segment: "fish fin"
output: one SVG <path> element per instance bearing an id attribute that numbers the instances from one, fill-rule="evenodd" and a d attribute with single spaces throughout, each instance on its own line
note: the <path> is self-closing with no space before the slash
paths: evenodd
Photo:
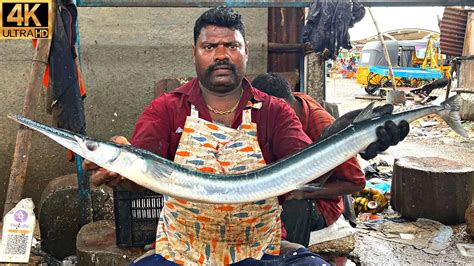
<path id="1" fill-rule="evenodd" d="M 389 107 L 392 105 L 385 105 L 374 108 L 374 102 L 372 102 L 363 109 L 359 113 L 354 119 L 353 123 L 355 123 L 374 118 L 374 117 L 378 117 L 384 114 L 389 113 L 393 110 L 393 106 Z"/>
<path id="2" fill-rule="evenodd" d="M 447 100 L 445 99 L 449 99 L 457 95 L 457 93 L 455 92 L 450 92 L 448 96 L 446 97 L 445 95 L 441 96 L 438 96 L 437 98 L 430 102 L 430 104 L 435 105 L 441 105 Z"/>
<path id="3" fill-rule="evenodd" d="M 352 124 L 354 121 L 365 109 L 359 109 L 348 112 L 342 116 L 338 117 L 333 123 L 325 128 L 322 133 L 318 139 L 318 141 L 326 138 L 339 132 L 343 130 Z M 374 104 L 372 102 L 368 107 Z"/>
<path id="4" fill-rule="evenodd" d="M 458 134 L 463 137 L 468 138 L 468 134 L 461 124 L 460 113 L 459 114 L 460 106 L 460 95 L 454 95 L 446 100 L 440 105 L 444 108 L 436 113 Z"/>
<path id="5" fill-rule="evenodd" d="M 336 119 L 330 126 L 326 127 L 320 137 L 320 139 L 323 139 L 334 134 L 339 132 L 343 130 L 352 124 L 366 120 L 381 116 L 387 113 L 391 113 L 393 109 L 393 106 L 386 105 L 373 108 L 375 102 L 371 102 L 363 109 L 359 109 L 351 111 Z"/>
<path id="6" fill-rule="evenodd" d="M 319 141 L 337 133 L 348 127 L 352 122 L 354 120 L 349 116 L 352 114 L 347 114 L 348 116 L 345 115 L 337 119 L 330 125 L 325 128 L 318 139 L 318 141 Z"/>

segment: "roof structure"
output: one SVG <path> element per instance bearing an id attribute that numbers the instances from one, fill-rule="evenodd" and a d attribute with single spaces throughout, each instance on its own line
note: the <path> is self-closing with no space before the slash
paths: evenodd
<path id="1" fill-rule="evenodd" d="M 414 28 L 404 28 L 406 29 L 401 29 L 386 31 L 382 33 L 384 40 L 392 40 L 396 41 L 411 40 L 417 40 L 428 39 L 431 35 L 435 34 L 439 34 L 439 32 L 434 31 L 426 29 Z M 364 45 L 368 42 L 374 41 L 378 41 L 379 39 L 378 35 L 374 35 L 367 38 L 362 39 L 358 40 L 353 40 L 351 41 L 354 46 Z"/>

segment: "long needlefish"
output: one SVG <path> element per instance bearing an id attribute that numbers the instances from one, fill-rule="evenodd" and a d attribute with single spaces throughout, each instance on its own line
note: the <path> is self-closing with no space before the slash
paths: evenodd
<path id="1" fill-rule="evenodd" d="M 257 170 L 238 174 L 216 174 L 197 171 L 180 165 L 156 155 L 148 151 L 128 145 L 120 145 L 107 141 L 100 141 L 89 137 L 64 130 L 50 127 L 17 115 L 9 114 L 10 118 L 47 136 L 70 150 L 102 167 L 119 174 L 142 186 L 158 193 L 198 202 L 217 203 L 232 203 L 253 202 L 277 196 L 299 188 L 312 181 L 311 186 L 320 186 L 318 178 L 365 149 L 371 143 L 377 140 L 376 129 L 390 119 L 397 124 L 403 120 L 410 122 L 429 114 L 437 113 L 461 136 L 468 137 L 459 120 L 459 97 L 455 96 L 438 105 L 422 106 L 394 113 L 381 115 L 374 112 L 371 104 L 361 111 L 351 124 L 334 134 L 326 137 L 312 144 L 300 151 Z"/>

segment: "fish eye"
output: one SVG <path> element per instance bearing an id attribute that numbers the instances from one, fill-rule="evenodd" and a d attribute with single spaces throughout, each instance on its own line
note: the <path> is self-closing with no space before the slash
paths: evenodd
<path id="1" fill-rule="evenodd" d="M 95 151 L 98 147 L 97 143 L 92 141 L 86 141 L 85 145 L 88 150 L 91 151 Z"/>

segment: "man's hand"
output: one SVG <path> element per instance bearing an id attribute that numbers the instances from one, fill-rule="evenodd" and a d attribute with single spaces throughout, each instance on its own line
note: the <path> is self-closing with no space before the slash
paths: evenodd
<path id="1" fill-rule="evenodd" d="M 124 177 L 123 177 L 116 173 L 107 170 L 98 166 L 94 163 L 88 160 L 84 160 L 82 165 L 84 170 L 91 171 L 90 179 L 93 185 L 98 186 L 105 184 L 110 187 L 114 187 L 123 181 L 124 181 Z M 121 136 L 115 136 L 111 138 L 113 142 L 124 145 L 128 145 L 129 143 L 125 137 Z"/>
<path id="2" fill-rule="evenodd" d="M 305 192 L 300 190 L 294 190 L 290 192 L 289 192 L 285 200 L 301 200 L 305 199 Z"/>

